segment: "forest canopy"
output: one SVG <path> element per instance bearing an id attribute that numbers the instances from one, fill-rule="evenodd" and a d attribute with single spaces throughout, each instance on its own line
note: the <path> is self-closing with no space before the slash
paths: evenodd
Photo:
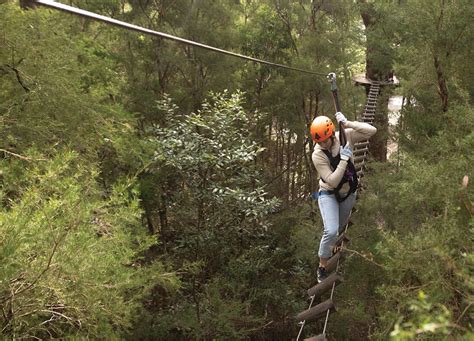
<path id="1" fill-rule="evenodd" d="M 474 69 L 472 61 L 474 8 L 470 1 L 274 0 L 201 1 L 185 0 L 122 0 L 66 1 L 62 3 L 155 30 L 255 58 L 321 73 L 316 75 L 259 64 L 157 37 L 131 31 L 43 7 L 21 8 L 25 1 L 4 0 L 0 2 L 0 334 L 1 340 L 71 338 L 143 340 L 295 340 L 301 327 L 292 318 L 308 307 L 306 290 L 316 283 L 317 247 L 323 230 L 320 214 L 310 195 L 318 189 L 318 176 L 310 159 L 313 146 L 308 127 L 315 116 L 326 115 L 334 119 L 335 110 L 326 73 L 336 72 L 341 110 L 350 121 L 361 118 L 367 98 L 367 88 L 353 83 L 355 75 L 386 83 L 394 72 L 400 84 L 382 86 L 374 122 L 379 131 L 373 140 L 349 234 L 342 270 L 345 280 L 336 290 L 337 312 L 330 316 L 326 337 L 331 340 L 444 339 L 468 340 L 473 338 L 473 183 L 474 117 L 473 111 Z M 317 323 L 304 326 L 304 338 L 322 333 L 322 326 Z M 389 99 L 401 97 L 403 105 L 396 114 L 388 110 Z"/>

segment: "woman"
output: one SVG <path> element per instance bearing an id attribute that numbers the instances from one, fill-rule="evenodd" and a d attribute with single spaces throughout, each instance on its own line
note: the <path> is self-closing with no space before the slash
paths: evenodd
<path id="1" fill-rule="evenodd" d="M 318 254 L 320 259 L 317 273 L 318 283 L 327 277 L 326 268 L 328 260 L 332 255 L 332 249 L 336 241 L 338 233 L 343 232 L 344 226 L 348 223 L 349 216 L 356 199 L 357 177 L 353 163 L 352 150 L 356 142 L 367 140 L 376 133 L 376 128 L 367 123 L 348 121 L 341 112 L 336 112 L 336 120 L 343 126 L 347 143 L 342 147 L 340 141 L 335 132 L 335 127 L 332 121 L 326 116 L 320 116 L 315 118 L 311 126 L 311 135 L 314 142 L 316 142 L 312 156 L 313 163 L 320 176 L 319 187 L 318 203 L 323 221 L 324 231 L 321 240 Z"/>

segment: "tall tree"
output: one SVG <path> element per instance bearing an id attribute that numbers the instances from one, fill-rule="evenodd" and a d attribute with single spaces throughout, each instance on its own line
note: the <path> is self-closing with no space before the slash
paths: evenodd
<path id="1" fill-rule="evenodd" d="M 437 108 L 441 108 L 442 112 L 446 112 L 449 108 L 450 99 L 460 97 L 458 81 L 466 78 L 470 74 L 460 70 L 470 69 L 469 63 L 462 60 L 470 43 L 469 38 L 472 33 L 471 19 L 473 15 L 472 5 L 467 1 L 449 1 L 439 0 L 427 6 L 422 2 L 408 2 L 400 7 L 400 17 L 404 19 L 399 33 L 400 39 L 401 51 L 407 64 L 404 71 L 416 74 L 419 79 L 416 83 L 410 84 L 411 92 L 421 93 L 428 87 L 431 94 L 431 88 L 436 89 L 438 99 L 433 102 L 434 106 L 425 109 L 437 112 Z M 409 34 L 404 30 L 411 29 Z M 421 16 L 425 20 L 418 20 Z M 468 84 L 464 80 L 463 85 Z"/>
<path id="2" fill-rule="evenodd" d="M 393 74 L 393 68 L 394 54 L 393 47 L 394 43 L 393 26 L 393 21 L 390 16 L 391 12 L 384 4 L 363 0 L 359 0 L 360 12 L 365 27 L 366 43 L 366 78 L 373 81 L 388 81 L 389 75 Z M 377 104 L 378 108 L 374 122 L 378 129 L 378 133 L 372 140 L 371 152 L 375 158 L 380 161 L 386 161 L 387 157 L 388 127 L 388 115 L 386 109 L 388 106 L 388 101 L 391 91 L 388 87 L 381 88 L 382 95 L 380 96 Z M 367 95 L 370 88 L 366 87 Z"/>

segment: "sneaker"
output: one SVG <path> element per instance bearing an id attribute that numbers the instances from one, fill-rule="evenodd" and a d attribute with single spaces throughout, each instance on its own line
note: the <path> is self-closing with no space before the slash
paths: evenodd
<path id="1" fill-rule="evenodd" d="M 317 274 L 317 279 L 318 283 L 320 283 L 325 279 L 327 278 L 327 273 L 325 268 L 323 267 L 318 267 Z"/>

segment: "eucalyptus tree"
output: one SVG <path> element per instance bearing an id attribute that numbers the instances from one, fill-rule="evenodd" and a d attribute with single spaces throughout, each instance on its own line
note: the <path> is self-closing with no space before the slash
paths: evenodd
<path id="1" fill-rule="evenodd" d="M 423 2 L 416 1 L 406 3 L 400 6 L 399 17 L 401 29 L 398 33 L 401 59 L 400 66 L 401 75 L 407 80 L 403 88 L 404 94 L 409 100 L 409 109 L 406 116 L 406 125 L 414 142 L 425 136 L 434 136 L 445 124 L 445 114 L 450 108 L 451 104 L 457 105 L 457 103 L 472 104 L 472 64 L 466 60 L 472 45 L 470 40 L 473 30 L 472 20 L 473 10 L 470 1 L 436 1 L 427 6 Z"/>
<path id="2" fill-rule="evenodd" d="M 144 118 L 149 121 L 156 120 L 156 115 L 153 111 L 153 101 L 166 93 L 179 100 L 182 106 L 193 110 L 198 108 L 209 90 L 235 89 L 234 82 L 234 71 L 241 63 L 232 58 L 189 45 L 171 42 L 159 37 L 151 37 L 125 32 L 121 48 L 124 53 L 120 54 L 121 61 L 125 64 L 129 81 L 127 90 L 129 94 L 127 101 L 131 110 L 145 114 Z M 137 1 L 130 1 L 122 18 L 144 27 L 219 48 L 231 50 L 237 46 L 234 25 L 228 25 L 236 21 L 236 2 L 211 2 L 182 0 L 178 1 Z"/>

